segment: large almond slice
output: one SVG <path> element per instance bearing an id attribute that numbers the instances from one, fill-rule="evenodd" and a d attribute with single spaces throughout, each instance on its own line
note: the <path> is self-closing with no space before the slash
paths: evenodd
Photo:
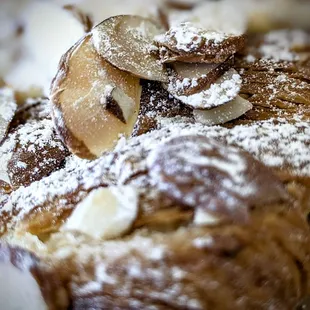
<path id="1" fill-rule="evenodd" d="M 234 100 L 224 105 L 208 110 L 194 110 L 193 113 L 196 121 L 208 125 L 216 125 L 225 123 L 238 118 L 253 108 L 253 105 L 248 101 L 239 96 L 237 96 Z"/>
<path id="2" fill-rule="evenodd" d="M 0 90 L 0 143 L 5 137 L 9 127 L 10 123 L 12 120 L 14 116 L 17 106 L 14 98 L 14 94 L 12 90 L 8 88 L 3 88 L 1 89 Z"/>
<path id="3" fill-rule="evenodd" d="M 64 231 L 78 231 L 97 239 L 108 239 L 121 236 L 122 235 L 129 230 L 137 216 L 138 208 L 138 194 L 136 189 L 130 186 L 118 187 L 100 188 L 93 191 L 82 201 L 79 203 L 74 211 L 67 221 L 63 228 Z"/>
<path id="4" fill-rule="evenodd" d="M 112 148 L 118 140 L 120 135 L 128 136 L 132 133 L 138 114 L 140 102 L 141 88 L 139 83 L 139 79 L 112 66 L 98 55 L 94 47 L 91 38 L 91 33 L 79 42 L 64 55 L 61 61 L 59 70 L 52 85 L 51 92 L 51 100 L 53 104 L 53 114 L 57 130 L 70 150 L 78 156 L 86 158 L 92 158 L 100 156 L 104 151 Z"/>
<path id="5" fill-rule="evenodd" d="M 168 88 L 168 90 L 173 96 L 181 101 L 185 104 L 190 106 L 196 109 L 211 109 L 222 105 L 227 103 L 236 98 L 240 90 L 242 82 L 241 77 L 235 69 L 230 69 L 220 78 L 214 83 L 197 93 L 188 96 L 184 95 L 176 95 L 177 91 L 174 89 Z"/>
<path id="6" fill-rule="evenodd" d="M 153 42 L 154 37 L 165 31 L 161 27 L 149 19 L 138 16 L 124 15 L 111 17 L 95 27 L 92 31 L 94 45 L 100 55 L 113 65 L 122 70 L 144 79 L 165 82 L 168 80 L 166 71 L 164 67 L 159 61 L 151 52 L 154 49 Z"/>
<path id="7" fill-rule="evenodd" d="M 176 62 L 172 64 L 173 74 L 170 80 L 168 87 L 170 89 L 170 93 L 176 92 L 177 95 L 183 95 L 188 96 L 198 92 L 203 89 L 210 87 L 212 83 L 214 83 L 228 70 L 232 67 L 234 58 L 232 56 L 223 63 L 219 64 L 195 63 L 190 63 Z"/>

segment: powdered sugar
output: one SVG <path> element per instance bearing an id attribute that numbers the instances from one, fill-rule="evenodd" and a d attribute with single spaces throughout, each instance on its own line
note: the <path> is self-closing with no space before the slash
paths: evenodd
<path id="1" fill-rule="evenodd" d="M 166 73 L 162 65 L 150 52 L 153 48 L 153 37 L 162 32 L 162 29 L 149 19 L 150 20 L 137 16 L 122 15 L 113 17 L 104 21 L 92 29 L 92 41 L 96 51 L 113 65 L 122 70 L 130 72 L 137 76 L 153 80 L 166 81 L 167 79 Z"/>
<path id="2" fill-rule="evenodd" d="M 109 179 L 105 176 L 108 169 L 107 158 L 92 162 L 75 158 L 68 161 L 66 167 L 53 173 L 49 176 L 39 181 L 34 182 L 28 187 L 21 187 L 12 193 L 8 201 L 2 209 L 0 213 L 6 212 L 6 223 L 3 223 L 2 228 L 5 232 L 6 227 L 12 227 L 27 214 L 36 208 L 39 210 L 49 210 L 49 212 L 56 212 L 58 208 L 71 208 L 85 197 L 90 190 L 109 183 Z"/>
<path id="3" fill-rule="evenodd" d="M 283 119 L 276 120 L 272 119 L 247 125 L 241 125 L 228 129 L 218 126 L 209 127 L 196 124 L 177 123 L 163 124 L 163 131 L 168 130 L 173 133 L 175 131 L 174 135 L 184 133 L 201 133 L 214 138 L 223 140 L 230 144 L 238 146 L 249 152 L 264 163 L 269 166 L 282 169 L 287 169 L 298 175 L 310 175 L 310 123 L 300 120 L 297 116 L 295 121 L 291 123 Z"/>
<path id="4" fill-rule="evenodd" d="M 271 202 L 281 201 L 285 197 L 282 185 L 263 165 L 259 164 L 251 157 L 237 148 L 220 143 L 216 140 L 207 138 L 201 135 L 181 135 L 161 144 L 152 151 L 147 158 L 147 165 L 151 181 L 159 190 L 178 202 L 194 208 L 201 208 L 212 214 L 238 222 L 248 221 L 248 208 L 253 205 L 265 205 Z"/>
<path id="5" fill-rule="evenodd" d="M 15 102 L 13 90 L 9 88 L 4 88 L 0 89 L 0 117 L 7 122 L 11 121 L 14 115 L 15 109 L 16 111 L 17 106 Z"/>
<path id="6" fill-rule="evenodd" d="M 22 152 L 36 153 L 37 148 L 45 149 L 43 148 L 48 145 L 52 148 L 57 148 L 61 150 L 65 150 L 64 146 L 59 140 L 55 140 L 55 134 L 53 124 L 51 120 L 46 119 L 39 122 L 36 121 L 32 121 L 24 125 L 20 126 L 11 134 L 8 137 L 0 147 L 0 157 L 1 169 L 0 178 L 9 183 L 10 183 L 8 175 L 8 164 L 17 148 Z M 28 167 L 24 162 L 17 165 L 23 169 Z M 41 161 L 40 165 L 49 164 L 51 163 L 47 157 L 45 163 Z"/>
<path id="7" fill-rule="evenodd" d="M 173 83 L 169 83 L 168 87 L 168 91 L 171 93 L 175 93 L 184 92 L 185 89 L 193 88 L 198 86 L 198 79 L 196 78 L 191 79 L 189 78 L 185 78 L 182 80 L 175 80 L 171 82 Z"/>
<path id="8" fill-rule="evenodd" d="M 113 295 L 113 308 L 120 303 L 124 306 L 147 309 L 158 309 L 158 303 L 164 302 L 177 308 L 182 307 L 192 307 L 196 309 L 203 309 L 200 299 L 195 293 L 193 284 L 187 280 L 192 273 L 192 264 L 182 264 L 182 260 L 175 259 L 178 255 L 178 251 L 171 251 L 170 246 L 179 242 L 184 235 L 181 231 L 171 234 L 171 238 L 167 238 L 166 234 L 154 233 L 150 235 L 144 230 L 120 240 L 107 241 L 99 243 L 91 241 L 87 242 L 80 242 L 72 236 L 57 234 L 49 243 L 52 247 L 52 254 L 57 260 L 57 264 L 69 263 L 75 274 L 83 274 L 83 277 L 71 277 L 71 289 L 74 299 L 93 301 L 93 299 L 97 301 L 100 295 L 100 303 L 108 305 L 110 297 L 105 303 L 106 294 L 102 293 L 109 287 L 109 297 Z M 187 252 L 193 249 L 197 251 L 191 243 L 191 235 L 186 242 L 186 251 L 179 253 L 185 258 Z M 62 255 L 58 256 L 64 248 L 69 254 L 65 259 Z M 147 297 L 142 302 L 140 297 Z M 154 251 L 161 255 L 154 255 Z M 147 284 L 147 290 L 143 289 Z"/>
<path id="9" fill-rule="evenodd" d="M 212 237 L 211 236 L 207 236 L 205 237 L 199 237 L 193 240 L 193 245 L 198 248 L 206 248 L 210 247 L 213 243 L 214 241 Z"/>
<path id="10" fill-rule="evenodd" d="M 13 90 L 9 88 L 4 88 L 0 89 L 0 144 L 1 142 L 5 136 L 8 129 L 10 123 L 14 116 L 17 106 L 15 102 Z"/>
<path id="11" fill-rule="evenodd" d="M 221 105 L 232 100 L 237 96 L 239 92 L 241 87 L 242 81 L 241 77 L 235 70 L 231 69 L 222 76 L 217 82 L 213 84 L 207 89 L 192 95 L 187 96 L 181 95 L 182 96 L 173 95 L 182 102 L 195 108 L 206 109 L 210 109 Z M 184 87 L 184 84 L 181 86 Z"/>
<path id="12" fill-rule="evenodd" d="M 207 44 L 212 44 L 216 45 L 221 43 L 228 37 L 225 33 L 213 31 L 207 31 L 203 29 L 198 28 L 193 24 L 188 22 L 184 22 L 178 25 L 172 26 L 167 34 L 156 36 L 154 40 L 160 43 L 164 43 L 171 40 L 174 41 L 175 46 L 177 50 L 180 50 L 186 52 L 191 52 L 196 50 L 200 48 L 204 44 L 209 45 Z"/>
<path id="13" fill-rule="evenodd" d="M 139 171 L 145 171 L 145 162 L 140 158 L 146 158 L 147 154 L 158 145 L 172 138 L 182 135 L 195 135 L 200 134 L 212 138 L 218 139 L 232 145 L 240 147 L 256 157 L 268 166 L 281 169 L 286 169 L 297 175 L 310 175 L 310 124 L 296 117 L 295 121 L 289 122 L 284 119 L 261 121 L 246 125 L 239 125 L 229 129 L 219 126 L 207 126 L 197 123 L 193 125 L 192 120 L 184 118 L 159 119 L 159 125 L 160 129 L 130 140 L 125 144 L 121 142 L 117 145 L 115 151 L 118 155 L 118 159 L 112 169 L 116 174 L 116 178 L 120 177 L 119 181 L 126 180 L 133 173 L 132 169 L 136 169 Z"/>
<path id="14" fill-rule="evenodd" d="M 299 60 L 299 55 L 292 50 L 296 47 L 304 46 L 310 44 L 309 36 L 304 32 L 300 30 L 293 30 L 289 31 L 285 30 L 280 30 L 278 31 L 274 31 L 269 33 L 265 35 L 263 44 L 259 49 L 264 59 L 269 59 L 275 61 L 292 61 Z"/>

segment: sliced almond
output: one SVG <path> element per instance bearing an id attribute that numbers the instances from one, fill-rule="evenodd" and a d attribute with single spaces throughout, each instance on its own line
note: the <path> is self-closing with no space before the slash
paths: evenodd
<path id="1" fill-rule="evenodd" d="M 136 218 L 138 209 L 138 197 L 137 190 L 130 186 L 101 188 L 92 191 L 82 202 L 79 203 L 74 211 L 67 221 L 63 228 L 64 231 L 78 231 L 97 239 L 108 239 L 118 237 L 122 235 L 128 231 Z"/>
<path id="2" fill-rule="evenodd" d="M 164 63 L 169 63 L 179 61 L 193 63 L 222 63 L 229 57 L 238 51 L 243 48 L 245 40 L 244 36 L 229 34 L 223 32 L 211 30 L 206 30 L 198 27 L 192 23 L 185 22 L 174 26 L 164 34 L 159 35 L 155 37 L 155 41 L 159 49 L 161 61 Z"/>
<path id="3" fill-rule="evenodd" d="M 113 147 L 121 135 L 129 136 L 131 134 L 138 116 L 141 91 L 141 87 L 139 83 L 139 79 L 112 66 L 98 55 L 93 45 L 91 38 L 91 33 L 79 42 L 63 56 L 58 73 L 52 85 L 51 92 L 51 100 L 53 104 L 53 114 L 57 130 L 70 150 L 78 156 L 86 158 L 92 158 L 100 156 L 102 152 Z"/>
<path id="4" fill-rule="evenodd" d="M 151 52 L 154 49 L 153 42 L 154 37 L 165 31 L 161 27 L 149 19 L 138 16 L 124 15 L 111 17 L 95 27 L 92 31 L 94 45 L 99 54 L 113 65 L 122 70 L 144 79 L 165 82 L 168 80 L 166 71 L 164 67 L 159 61 Z"/>
<path id="5" fill-rule="evenodd" d="M 187 96 L 198 92 L 203 89 L 210 87 L 212 83 L 214 83 L 233 65 L 233 59 L 235 58 L 231 57 L 223 63 L 219 64 L 192 63 L 176 62 L 172 64 L 173 71 L 173 75 L 170 79 L 169 87 L 171 91 L 176 90 L 178 95 L 183 95 Z"/>
<path id="6" fill-rule="evenodd" d="M 101 103 L 106 106 L 107 111 L 108 111 L 114 115 L 121 121 L 125 124 L 127 124 L 131 117 L 134 112 L 135 103 L 132 98 L 131 98 L 124 93 L 120 88 L 114 86 L 114 87 L 108 85 L 105 92 L 105 96 L 101 98 Z"/>
<path id="7" fill-rule="evenodd" d="M 8 88 L 3 88 L 1 89 L 0 90 L 0 143 L 5 137 L 7 133 L 10 123 L 12 120 L 14 116 L 17 106 L 14 98 L 14 94 L 12 90 Z"/>
<path id="8" fill-rule="evenodd" d="M 195 210 L 195 212 L 193 221 L 194 225 L 201 226 L 214 226 L 220 223 L 221 221 L 219 217 L 214 214 L 211 213 L 206 210 L 202 209 L 203 208 L 199 208 Z"/>
<path id="9" fill-rule="evenodd" d="M 168 90 L 173 96 L 181 101 L 185 104 L 190 106 L 196 109 L 212 109 L 227 103 L 234 99 L 238 94 L 240 90 L 242 82 L 241 77 L 235 69 L 230 69 L 220 78 L 214 83 L 210 87 L 208 86 L 199 92 L 188 96 L 182 95 L 176 95 L 177 90 L 170 87 Z M 180 88 L 184 86 L 181 84 Z"/>
<path id="10" fill-rule="evenodd" d="M 208 110 L 193 110 L 193 114 L 196 121 L 208 125 L 214 125 L 223 124 L 230 121 L 238 118 L 253 108 L 253 105 L 248 101 L 239 96 L 236 97 L 236 98 L 228 103 L 218 107 Z"/>

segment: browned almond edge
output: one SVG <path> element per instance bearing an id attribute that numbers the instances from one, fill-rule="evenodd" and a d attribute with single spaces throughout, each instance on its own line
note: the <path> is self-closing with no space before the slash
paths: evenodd
<path id="1" fill-rule="evenodd" d="M 189 96 L 190 95 L 197 93 L 202 90 L 204 90 L 210 87 L 219 78 L 227 71 L 234 66 L 234 55 L 229 57 L 226 61 L 222 63 L 217 67 L 215 69 L 208 73 L 206 77 L 202 77 L 198 78 L 197 83 L 198 85 L 195 87 L 191 87 L 184 90 L 181 95 Z M 182 80 L 183 78 L 181 76 L 177 76 L 177 80 L 178 79 Z"/>
<path id="2" fill-rule="evenodd" d="M 238 35 L 231 38 L 226 39 L 223 43 L 213 47 L 205 47 L 198 50 L 194 52 L 187 52 L 182 50 L 178 50 L 173 48 L 167 44 L 162 44 L 162 48 L 160 48 L 161 58 L 163 63 L 170 63 L 175 61 L 179 61 L 193 63 L 221 63 L 225 61 L 228 57 L 236 53 L 244 48 L 246 41 L 246 35 Z M 215 49 L 213 50 L 211 54 L 211 49 Z"/>
<path id="3" fill-rule="evenodd" d="M 164 31 L 166 26 L 167 28 L 168 26 L 169 25 L 164 25 L 165 21 L 163 20 L 164 16 L 163 11 L 158 10 L 158 15 L 159 13 L 158 19 L 160 20 L 157 20 L 153 18 L 147 17 L 143 17 L 138 15 L 122 14 L 114 16 L 109 17 L 97 24 L 94 28 L 94 29 L 104 23 L 110 20 L 114 21 L 113 20 L 120 17 L 131 17 L 142 18 L 151 22 L 151 23 L 163 28 Z M 103 56 L 95 47 L 96 52 L 106 61 L 111 65 L 120 70 L 128 73 L 141 79 L 150 80 L 150 81 L 167 82 L 168 80 L 168 76 L 166 71 L 166 74 L 165 79 L 149 79 L 139 74 L 136 74 L 132 72 L 123 66 L 119 65 L 117 65 L 107 57 Z M 150 51 L 149 54 L 155 59 L 156 57 L 159 62 L 160 60 L 157 52 L 154 52 Z M 160 62 L 163 64 L 164 66 L 164 62 Z"/>
<path id="4" fill-rule="evenodd" d="M 87 37 L 91 37 L 91 34 L 86 34 L 62 56 L 59 64 L 58 71 L 51 84 L 50 99 L 52 103 L 52 116 L 55 126 L 57 132 L 64 143 L 70 150 L 73 153 L 80 157 L 90 159 L 94 159 L 98 157 L 91 153 L 84 143 L 84 142 L 76 138 L 69 129 L 66 124 L 63 118 L 63 113 L 61 107 L 60 98 L 60 94 L 64 91 L 58 88 L 59 86 L 65 79 L 69 69 L 69 61 L 72 55 L 75 51 Z"/>

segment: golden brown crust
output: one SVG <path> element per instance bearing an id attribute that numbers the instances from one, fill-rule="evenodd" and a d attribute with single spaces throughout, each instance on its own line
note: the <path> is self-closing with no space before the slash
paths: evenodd
<path id="1" fill-rule="evenodd" d="M 267 34 L 251 36 L 245 50 L 236 57 L 236 67 L 243 79 L 243 84 L 241 90 L 241 95 L 245 97 L 254 105 L 254 109 L 249 112 L 234 123 L 242 123 L 273 118 L 285 118 L 290 120 L 297 115 L 305 119 L 310 118 L 309 102 L 310 104 L 310 87 L 309 80 L 310 61 L 308 49 L 310 45 L 309 40 L 309 36 L 306 32 L 293 31 L 278 31 Z M 300 40 L 299 45 L 294 44 L 294 36 L 296 41 Z"/>
<path id="2" fill-rule="evenodd" d="M 305 294 L 310 273 L 306 266 L 309 253 L 309 228 L 296 209 L 284 214 L 268 214 L 256 217 L 251 226 L 240 226 L 228 225 L 215 228 L 189 228 L 163 234 L 155 233 L 139 236 L 133 236 L 123 241 L 106 242 L 101 248 L 96 242 L 73 249 L 70 255 L 58 264 L 59 272 L 68 283 L 75 309 L 82 309 L 95 305 L 95 309 L 110 307 L 117 309 L 133 309 L 141 307 L 153 306 L 157 309 L 207 309 L 211 307 L 218 309 L 266 309 L 271 306 L 277 309 L 292 309 Z M 99 270 L 106 270 L 100 279 L 95 277 Z M 94 290 L 86 285 L 95 279 Z M 83 273 L 85 277 L 77 279 L 74 275 Z M 114 247 L 114 254 L 110 252 Z M 151 247 L 146 251 L 147 245 Z"/>
<path id="3" fill-rule="evenodd" d="M 116 150 L 80 169 L 81 161 L 71 171 L 66 168 L 26 189 L 20 189 L 11 194 L 5 183 L 1 184 L 5 197 L 0 219 L 0 233 L 15 238 L 29 234 L 40 239 L 44 248 L 44 261 L 60 278 L 59 287 L 65 286 L 70 297 L 72 309 L 218 309 L 292 309 L 310 293 L 310 233 L 309 228 L 310 192 L 308 147 L 309 117 L 309 60 L 279 61 L 266 60 L 261 53 L 261 40 L 249 44 L 245 54 L 238 57 L 236 66 L 243 78 L 242 95 L 254 104 L 254 109 L 242 117 L 223 126 L 206 127 L 194 124 L 192 110 L 170 96 L 157 82 L 143 82 L 143 91 L 139 118 L 133 135 L 140 135 L 153 130 L 149 135 L 131 138 L 128 142 L 119 144 Z M 63 225 L 76 207 L 93 189 L 114 185 L 133 185 L 139 193 L 139 213 L 129 232 L 112 240 L 93 239 L 76 231 L 65 231 Z M 70 55 L 75 47 L 63 57 L 58 75 L 53 83 L 54 116 L 57 126 L 68 143 L 84 153 L 86 146 L 74 138 L 62 122 L 59 98 L 62 91 L 58 86 L 67 73 Z M 225 48 L 223 54 L 198 55 L 172 54 L 186 61 L 221 60 L 233 51 Z M 210 211 L 212 223 L 197 220 L 198 211 Z M 243 148 L 258 159 L 240 150 L 236 151 L 242 160 L 225 143 Z M 207 190 L 211 200 L 203 206 L 200 201 Z M 178 116 L 187 117 L 183 124 L 173 126 Z M 174 119 L 170 125 L 162 125 L 161 117 Z M 285 149 L 297 146 L 300 157 Z M 306 47 L 297 47 L 296 51 L 303 54 L 308 51 Z M 207 149 L 214 144 L 222 146 L 214 150 Z M 258 187 L 249 189 L 248 185 L 256 182 Z M 189 131 L 193 144 L 187 145 Z M 258 58 L 251 63 L 249 55 Z M 257 159 L 272 167 L 266 168 Z M 198 148 L 201 156 L 192 151 Z M 295 138 L 291 140 L 286 136 L 292 134 Z M 35 193 L 40 188 L 42 197 Z M 235 44 L 237 50 L 242 39 Z M 245 161 L 246 167 L 241 169 Z"/>

